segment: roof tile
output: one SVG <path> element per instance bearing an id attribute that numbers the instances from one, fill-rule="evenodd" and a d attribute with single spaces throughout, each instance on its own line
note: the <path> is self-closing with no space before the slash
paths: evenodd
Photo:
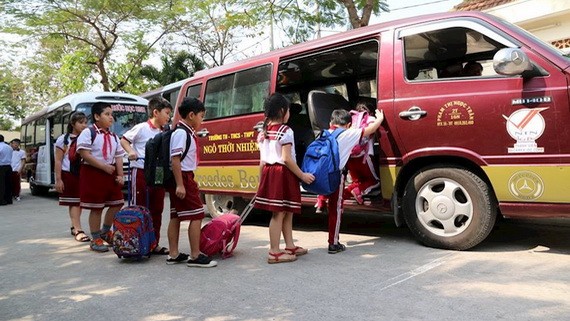
<path id="1" fill-rule="evenodd" d="M 455 11 L 467 11 L 474 10 L 479 11 L 491 8 L 507 3 L 514 1 L 515 0 L 464 0 L 463 2 L 457 5 L 452 9 Z"/>

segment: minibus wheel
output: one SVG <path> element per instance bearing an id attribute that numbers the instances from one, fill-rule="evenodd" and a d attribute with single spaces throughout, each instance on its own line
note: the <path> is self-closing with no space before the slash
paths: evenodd
<path id="1" fill-rule="evenodd" d="M 219 194 L 205 194 L 204 198 L 207 209 L 209 213 L 212 218 L 217 217 L 234 209 L 237 213 L 241 213 L 245 206 L 243 204 L 244 202 L 242 198 L 229 195 Z"/>
<path id="2" fill-rule="evenodd" d="M 415 173 L 408 182 L 403 197 L 403 209 L 405 221 L 416 238 L 426 245 L 432 247 L 455 250 L 464 250 L 474 247 L 486 238 L 492 230 L 497 214 L 497 207 L 488 185 L 482 179 L 472 172 L 464 168 L 452 167 L 443 167 L 441 165 L 424 168 Z"/>
<path id="3" fill-rule="evenodd" d="M 39 186 L 35 184 L 31 183 L 30 184 L 30 191 L 32 195 L 37 196 L 41 196 L 45 195 L 49 192 L 49 188 L 44 186 Z"/>

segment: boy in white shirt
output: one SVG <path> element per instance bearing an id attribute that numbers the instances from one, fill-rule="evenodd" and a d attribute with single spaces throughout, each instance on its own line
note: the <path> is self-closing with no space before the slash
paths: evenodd
<path id="1" fill-rule="evenodd" d="M 26 158 L 26 152 L 20 149 L 20 145 L 21 141 L 18 139 L 13 139 L 10 143 L 13 150 L 11 165 L 12 167 L 12 196 L 16 201 L 20 201 L 21 183 L 21 175 L 22 175 Z"/>
<path id="2" fill-rule="evenodd" d="M 134 204 L 146 207 L 148 206 L 152 219 L 154 231 L 157 243 L 157 247 L 152 252 L 153 254 L 166 255 L 170 253 L 167 248 L 159 246 L 162 215 L 164 204 L 165 191 L 163 187 L 149 187 L 146 183 L 144 173 L 144 166 L 145 148 L 147 141 L 162 131 L 162 128 L 168 123 L 172 111 L 172 107 L 166 99 L 159 97 L 151 98 L 148 104 L 149 120 L 145 122 L 137 124 L 123 135 L 121 141 L 121 145 L 126 152 L 131 163 L 131 189 Z M 147 188 L 149 201 L 147 205 Z"/>
<path id="3" fill-rule="evenodd" d="M 341 128 L 346 129 L 337 138 L 339 149 L 339 168 L 345 168 L 352 150 L 360 141 L 362 137 L 368 137 L 375 133 L 380 126 L 384 118 L 383 112 L 376 109 L 375 112 L 376 120 L 368 125 L 366 128 L 350 128 L 351 124 L 352 118 L 349 112 L 343 109 L 337 109 L 332 112 L 329 131 L 333 131 L 337 128 Z M 329 234 L 328 243 L 328 253 L 333 254 L 344 251 L 346 246 L 339 242 L 339 232 L 343 207 L 344 175 L 343 175 L 338 189 L 328 196 L 328 230 Z"/>

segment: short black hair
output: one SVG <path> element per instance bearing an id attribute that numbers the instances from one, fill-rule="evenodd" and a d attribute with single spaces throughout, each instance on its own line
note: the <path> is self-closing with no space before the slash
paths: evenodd
<path id="1" fill-rule="evenodd" d="M 352 118 L 349 112 L 343 109 L 337 109 L 333 111 L 331 115 L 330 122 L 332 125 L 336 125 L 343 126 L 347 125 L 352 122 Z"/>
<path id="2" fill-rule="evenodd" d="M 173 110 L 171 109 L 173 109 L 169 101 L 161 97 L 154 97 L 149 100 L 148 104 L 148 108 L 149 116 L 152 117 L 153 113 L 154 110 L 161 111 L 166 108 Z"/>
<path id="3" fill-rule="evenodd" d="M 102 102 L 98 102 L 94 104 L 91 109 L 92 119 L 94 123 L 95 121 L 94 115 L 101 115 L 104 109 L 105 109 L 112 106 L 108 103 Z"/>
<path id="4" fill-rule="evenodd" d="M 4 136 L 0 134 L 0 142 L 4 142 Z"/>
<path id="5" fill-rule="evenodd" d="M 200 112 L 205 112 L 205 107 L 203 103 L 199 100 L 197 98 L 191 97 L 185 97 L 181 103 L 178 108 L 178 112 L 183 119 L 187 117 L 190 112 L 194 112 L 192 113 L 197 114 Z"/>
<path id="6" fill-rule="evenodd" d="M 17 138 L 13 139 L 9 142 L 11 143 L 15 142 L 19 144 L 21 143 L 21 140 Z"/>

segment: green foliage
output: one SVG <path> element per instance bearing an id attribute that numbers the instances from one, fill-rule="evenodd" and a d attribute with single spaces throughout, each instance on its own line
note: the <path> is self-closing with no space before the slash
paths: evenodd
<path id="1" fill-rule="evenodd" d="M 51 65 L 50 80 L 66 82 L 62 90 L 74 90 L 91 86 L 94 71 L 99 76 L 101 85 L 104 90 L 122 90 L 135 74 L 134 69 L 140 68 L 141 62 L 147 58 L 152 48 L 160 38 L 169 33 L 174 32 L 185 26 L 178 18 L 179 13 L 184 10 L 183 1 L 142 0 L 132 1 L 75 0 L 50 0 L 40 1 L 0 0 L 4 11 L 3 18 L 7 23 L 0 31 L 33 36 L 38 42 L 38 53 L 47 56 L 59 56 L 60 60 L 54 59 L 47 60 Z M 132 60 L 127 63 L 132 69 L 121 74 L 121 79 L 112 78 L 119 75 L 111 74 L 107 69 L 115 57 L 121 56 L 121 48 L 127 48 Z M 70 79 L 69 75 L 75 75 L 74 80 Z"/>
<path id="2" fill-rule="evenodd" d="M 22 82 L 19 78 L 14 75 L 11 69 L 5 66 L 0 66 L 0 129 L 7 130 L 13 129 L 14 124 L 13 120 L 17 120 L 25 117 L 30 106 L 27 102 L 27 98 L 25 94 L 26 84 Z"/>
<path id="3" fill-rule="evenodd" d="M 178 52 L 164 52 L 161 58 L 162 66 L 161 70 L 159 70 L 155 67 L 150 65 L 146 65 L 141 68 L 140 74 L 147 79 L 156 83 L 161 86 L 176 82 L 193 76 L 195 72 L 205 68 L 204 62 L 195 55 L 184 51 L 180 51 Z"/>

